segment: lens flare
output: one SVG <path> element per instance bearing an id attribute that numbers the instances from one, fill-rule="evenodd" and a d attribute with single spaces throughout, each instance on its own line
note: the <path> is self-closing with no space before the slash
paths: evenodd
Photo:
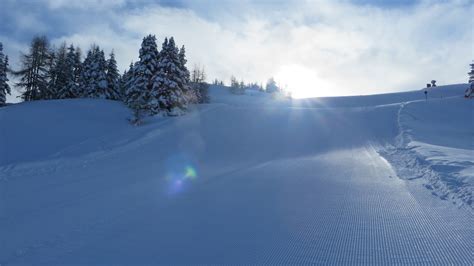
<path id="1" fill-rule="evenodd" d="M 185 174 L 185 178 L 191 179 L 192 180 L 197 178 L 197 174 L 195 169 L 191 166 L 186 166 Z"/>
<path id="2" fill-rule="evenodd" d="M 168 194 L 173 195 L 184 191 L 189 188 L 194 181 L 198 178 L 198 172 L 192 161 L 189 157 L 181 154 L 170 157 L 166 160 L 167 174 L 165 178 L 168 184 L 167 188 L 168 190 Z"/>

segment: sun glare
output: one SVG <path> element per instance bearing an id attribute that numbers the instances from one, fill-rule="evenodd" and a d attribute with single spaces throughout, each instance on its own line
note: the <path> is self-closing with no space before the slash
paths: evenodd
<path id="1" fill-rule="evenodd" d="M 330 90 L 331 84 L 323 79 L 320 78 L 316 72 L 308 68 L 298 65 L 288 65 L 281 67 L 275 76 L 275 80 L 280 87 L 291 93 L 293 98 L 306 98 L 317 97 L 330 96 L 332 91 Z"/>

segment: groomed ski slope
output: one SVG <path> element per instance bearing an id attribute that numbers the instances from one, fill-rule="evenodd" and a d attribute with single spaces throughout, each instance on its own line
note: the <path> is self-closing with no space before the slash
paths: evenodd
<path id="1" fill-rule="evenodd" d="M 427 103 L 421 91 L 381 95 L 300 100 L 276 99 L 257 92 L 235 97 L 222 87 L 211 87 L 212 104 L 198 106 L 186 116 L 169 118 L 149 118 L 143 126 L 131 127 L 126 120 L 130 112 L 119 103 L 99 100 L 70 100 L 24 103 L 0 108 L 0 264 L 34 263 L 39 264 L 85 263 L 129 264 L 146 263 L 232 263 L 404 264 L 472 265 L 474 245 L 472 198 L 473 184 L 473 102 L 461 98 L 465 84 L 434 88 Z"/>

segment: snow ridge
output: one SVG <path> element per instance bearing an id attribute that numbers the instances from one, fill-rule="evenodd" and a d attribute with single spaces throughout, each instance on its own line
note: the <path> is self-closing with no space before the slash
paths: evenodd
<path id="1" fill-rule="evenodd" d="M 424 187 L 432 191 L 432 194 L 444 200 L 449 200 L 459 206 L 465 205 L 473 209 L 473 195 L 472 174 L 463 180 L 460 176 L 461 171 L 473 166 L 466 164 L 469 161 L 459 162 L 454 161 L 449 156 L 449 152 L 445 154 L 443 152 L 447 150 L 454 150 L 455 153 L 464 152 L 472 155 L 473 150 L 465 150 L 442 146 L 432 145 L 422 142 L 416 140 L 416 130 L 409 126 L 407 121 L 416 121 L 417 124 L 422 124 L 426 122 L 421 120 L 418 113 L 412 113 L 412 110 L 407 110 L 410 105 L 416 105 L 425 104 L 423 101 L 401 102 L 397 117 L 397 121 L 399 132 L 393 145 L 389 144 L 378 152 L 393 165 L 399 177 L 406 180 L 410 180 L 421 179 Z M 431 154 L 441 154 L 442 160 L 435 160 Z"/>

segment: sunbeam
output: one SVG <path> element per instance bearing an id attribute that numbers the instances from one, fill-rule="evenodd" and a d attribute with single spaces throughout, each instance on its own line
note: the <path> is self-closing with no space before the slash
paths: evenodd
<path id="1" fill-rule="evenodd" d="M 326 80 L 320 77 L 317 72 L 309 68 L 299 65 L 293 64 L 291 65 L 286 65 L 281 67 L 275 76 L 275 80 L 277 81 L 278 85 L 291 94 L 292 98 L 305 98 L 329 96 L 337 94 L 332 89 L 332 84 Z"/>

